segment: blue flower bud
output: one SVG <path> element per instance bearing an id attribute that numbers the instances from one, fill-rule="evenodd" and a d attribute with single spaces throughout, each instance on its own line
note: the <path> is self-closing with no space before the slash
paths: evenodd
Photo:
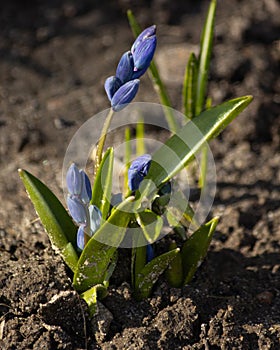
<path id="1" fill-rule="evenodd" d="M 99 228 L 101 223 L 102 215 L 101 210 L 100 212 L 99 208 L 94 205 L 90 205 L 89 208 L 90 224 L 91 232 L 92 236 Z"/>
<path id="2" fill-rule="evenodd" d="M 87 220 L 87 210 L 83 203 L 82 203 L 78 197 L 74 196 L 68 195 L 67 200 L 67 205 L 70 213 L 74 221 L 78 224 L 86 224 Z"/>
<path id="3" fill-rule="evenodd" d="M 72 195 L 80 195 L 82 187 L 82 181 L 83 183 L 82 177 L 77 166 L 73 163 L 69 168 L 66 175 L 66 182 L 68 190 L 68 192 Z"/>
<path id="4" fill-rule="evenodd" d="M 135 50 L 140 43 L 145 39 L 154 35 L 155 35 L 156 31 L 156 25 L 152 25 L 141 32 L 140 34 L 136 39 L 131 48 L 131 52 L 134 53 Z"/>
<path id="5" fill-rule="evenodd" d="M 153 58 L 154 53 L 156 48 L 157 40 L 155 35 L 153 36 L 145 38 L 141 43 L 140 41 L 139 45 L 135 48 L 134 54 L 133 52 L 134 66 L 134 74 L 133 72 L 132 78 L 134 79 L 138 78 L 144 74 L 148 68 Z"/>
<path id="6" fill-rule="evenodd" d="M 90 181 L 86 173 L 82 170 L 80 170 L 80 172 L 82 180 L 82 186 L 80 196 L 80 200 L 81 198 L 82 202 L 88 205 L 91 199 L 92 193 L 92 191 Z"/>
<path id="7" fill-rule="evenodd" d="M 85 244 L 85 239 L 84 234 L 85 236 L 85 231 L 84 231 L 86 226 L 84 225 L 80 225 L 82 226 L 79 226 L 77 234 L 77 246 L 81 252 L 84 248 Z"/>
<path id="8" fill-rule="evenodd" d="M 118 78 L 115 76 L 110 76 L 112 77 L 107 78 L 104 85 L 105 90 L 109 100 L 111 101 L 113 97 L 116 92 L 120 87 L 122 84 L 122 83 L 119 78 Z"/>
<path id="9" fill-rule="evenodd" d="M 132 101 L 136 94 L 138 90 L 140 81 L 138 79 L 134 79 L 134 80 L 129 81 L 123 85 L 117 90 L 112 99 L 111 102 L 112 109 L 116 112 L 121 110 L 126 107 L 126 105 Z"/>
<path id="10" fill-rule="evenodd" d="M 152 259 L 153 261 L 154 255 L 154 251 L 152 245 L 148 244 L 146 248 L 146 262 L 149 263 Z"/>
<path id="11" fill-rule="evenodd" d="M 124 53 L 120 60 L 120 61 L 117 67 L 116 73 L 116 77 L 119 78 L 122 83 L 123 84 L 130 80 L 131 80 L 134 68 L 134 62 L 132 54 L 129 50 L 128 52 Z"/>
<path id="12" fill-rule="evenodd" d="M 128 170 L 128 184 L 129 188 L 133 191 L 135 191 L 139 188 L 140 184 L 148 172 L 151 164 L 151 156 L 148 154 L 144 154 L 133 161 L 129 169 Z"/>

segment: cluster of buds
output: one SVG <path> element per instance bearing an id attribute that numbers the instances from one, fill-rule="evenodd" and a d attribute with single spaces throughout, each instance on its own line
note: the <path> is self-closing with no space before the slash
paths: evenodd
<path id="1" fill-rule="evenodd" d="M 127 104 L 131 102 L 137 93 L 140 83 L 139 79 L 147 70 L 152 60 L 156 47 L 157 40 L 155 35 L 156 31 L 156 27 L 154 24 L 153 26 L 146 28 L 137 38 L 131 48 L 131 50 L 124 53 L 120 60 L 116 70 L 116 75 L 106 79 L 105 84 L 105 90 L 110 101 L 112 109 L 115 111 L 121 111 Z"/>
<path id="2" fill-rule="evenodd" d="M 67 203 L 68 209 L 75 223 L 79 226 L 77 234 L 77 247 L 81 250 L 83 250 L 85 245 L 87 242 L 99 228 L 101 223 L 102 215 L 101 211 L 94 205 L 90 205 L 90 202 L 92 194 L 91 185 L 88 177 L 83 170 L 79 170 L 75 164 L 72 164 L 69 168 L 66 177 L 67 188 L 68 190 Z"/>

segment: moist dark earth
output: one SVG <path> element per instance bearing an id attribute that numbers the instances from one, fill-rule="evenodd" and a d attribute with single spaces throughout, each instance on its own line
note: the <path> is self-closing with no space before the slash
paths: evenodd
<path id="1" fill-rule="evenodd" d="M 129 48 L 133 40 L 126 18 L 126 10 L 131 7 L 143 27 L 157 23 L 158 46 L 155 58 L 167 87 L 174 107 L 180 111 L 182 80 L 185 64 L 190 50 L 196 50 L 209 1 L 107 1 L 10 1 L 1 3 L 0 20 L 0 164 L 1 168 L 0 189 L 1 200 L 0 215 L 0 349 L 276 349 L 280 349 L 280 187 L 279 120 L 280 84 L 279 68 L 280 48 L 280 6 L 277 0 L 230 0 L 218 1 L 214 46 L 209 83 L 209 93 L 214 105 L 231 98 L 249 94 L 254 95 L 254 101 L 211 145 L 217 172 L 217 192 L 210 216 L 219 215 L 221 218 L 206 258 L 189 285 L 181 289 L 169 288 L 162 277 L 150 298 L 139 303 L 134 300 L 127 275 L 118 264 L 119 276 L 113 277 L 107 298 L 103 300 L 98 319 L 90 320 L 85 304 L 71 286 L 71 272 L 54 252 L 19 179 L 17 168 L 27 169 L 48 185 L 62 201 L 61 169 L 67 146 L 76 130 L 91 116 L 109 107 L 103 86 L 105 78 L 113 74 L 121 54 Z M 159 102 L 149 78 L 144 76 L 135 101 Z M 124 251 L 123 260 L 128 259 Z"/>

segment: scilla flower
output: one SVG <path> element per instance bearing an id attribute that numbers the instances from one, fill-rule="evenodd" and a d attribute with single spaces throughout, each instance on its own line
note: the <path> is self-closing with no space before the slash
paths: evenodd
<path id="1" fill-rule="evenodd" d="M 148 154 L 144 154 L 133 161 L 129 169 L 128 170 L 128 185 L 130 189 L 130 190 L 135 191 L 139 188 L 140 184 L 143 180 L 144 178 L 147 174 L 151 164 L 151 156 Z"/>
<path id="2" fill-rule="evenodd" d="M 85 244 L 85 240 L 86 236 L 89 240 L 96 231 L 97 231 L 100 226 L 101 222 L 102 214 L 98 208 L 94 205 L 89 205 L 92 193 L 89 178 L 83 170 L 79 170 L 75 164 L 72 164 L 69 168 L 66 176 L 67 190 L 68 188 L 67 204 L 69 211 L 73 219 L 79 227 L 77 234 L 77 245 L 80 250 L 84 249 Z"/>
<path id="3" fill-rule="evenodd" d="M 116 70 L 116 75 L 107 78 L 104 85 L 106 93 L 111 104 L 112 109 L 115 111 L 120 111 L 129 103 L 134 99 L 139 87 L 139 78 L 145 73 L 149 66 L 153 57 L 156 47 L 157 41 L 155 33 L 156 33 L 156 26 L 154 25 L 145 29 L 137 38 L 131 48 L 131 51 L 128 51 L 122 55 Z"/>

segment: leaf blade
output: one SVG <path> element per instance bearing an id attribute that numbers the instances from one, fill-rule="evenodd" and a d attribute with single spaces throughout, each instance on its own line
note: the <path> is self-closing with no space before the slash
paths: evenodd
<path id="1" fill-rule="evenodd" d="M 76 246 L 76 233 L 77 229 L 64 207 L 58 199 L 49 188 L 33 175 L 25 170 L 19 168 L 19 175 L 22 181 L 38 215 L 49 236 L 53 248 L 57 250 L 69 267 L 74 271 L 78 258 L 73 246 Z"/>
<path id="2" fill-rule="evenodd" d="M 190 282 L 201 261 L 203 260 L 206 255 L 209 246 L 213 236 L 216 227 L 218 223 L 218 218 L 216 217 L 211 220 L 207 223 L 201 226 L 198 230 L 193 233 L 189 239 L 185 242 L 183 246 L 181 256 L 182 254 L 182 262 L 184 278 L 184 285 Z"/>
<path id="3" fill-rule="evenodd" d="M 95 205 L 99 208 L 102 213 L 102 218 L 106 220 L 110 207 L 110 202 L 112 187 L 113 166 L 114 158 L 114 153 L 113 148 L 108 148 L 103 157 L 97 172 L 92 191 L 92 198 L 90 203 Z"/>
<path id="4" fill-rule="evenodd" d="M 156 151 L 152 158 L 152 162 L 146 180 L 152 179 L 146 183 L 153 183 L 153 187 L 158 186 L 168 181 L 187 165 L 191 162 L 194 157 L 196 152 L 207 142 L 215 137 L 242 111 L 247 107 L 252 100 L 252 96 L 244 96 L 231 100 L 227 101 L 213 108 L 206 110 L 182 127 L 180 131 L 174 135 L 160 148 Z M 147 195 L 148 188 L 144 194 Z"/>
<path id="5" fill-rule="evenodd" d="M 196 115 L 200 114 L 204 107 L 206 92 L 208 75 L 210 63 L 210 59 L 212 50 L 214 33 L 214 24 L 216 9 L 216 0 L 212 0 L 209 7 L 206 19 L 201 36 L 200 51 L 198 66 L 197 80 L 196 103 Z"/>
<path id="6" fill-rule="evenodd" d="M 140 300 L 145 298 L 149 296 L 151 292 L 154 285 L 158 279 L 161 274 L 165 271 L 169 264 L 170 264 L 180 251 L 180 249 L 176 248 L 155 258 L 143 268 L 138 276 L 135 276 L 135 294 L 136 298 Z"/>

